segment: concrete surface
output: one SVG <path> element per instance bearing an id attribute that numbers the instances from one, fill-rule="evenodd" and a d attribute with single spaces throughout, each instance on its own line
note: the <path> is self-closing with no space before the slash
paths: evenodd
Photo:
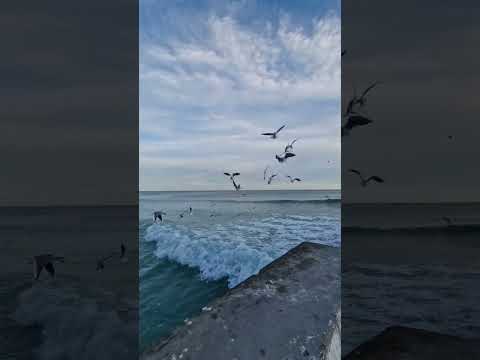
<path id="1" fill-rule="evenodd" d="M 251 360 L 259 359 L 272 360 L 318 359 L 335 360 L 340 359 L 340 249 L 312 243 L 304 242 L 264 268 L 256 275 L 251 277 L 205 307 L 200 315 L 186 321 L 185 326 L 178 328 L 172 336 L 143 354 L 141 358 L 147 360 L 165 359 L 172 360 Z"/>

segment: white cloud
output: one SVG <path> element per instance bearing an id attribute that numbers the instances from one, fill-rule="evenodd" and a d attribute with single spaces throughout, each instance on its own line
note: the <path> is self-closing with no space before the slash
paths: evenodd
<path id="1" fill-rule="evenodd" d="M 192 184 L 202 184 L 202 188 L 218 188 L 222 178 L 217 181 L 204 178 L 234 165 L 246 174 L 256 174 L 252 180 L 244 180 L 245 186 L 260 188 L 264 166 L 271 162 L 275 153 L 280 153 L 285 141 L 299 136 L 298 149 L 304 152 L 297 162 L 292 161 L 291 169 L 300 173 L 304 170 L 313 178 L 304 186 L 340 187 L 339 168 L 323 168 L 320 164 L 326 163 L 326 157 L 339 163 L 340 151 L 340 111 L 339 107 L 340 89 L 340 22 L 338 17 L 329 16 L 316 20 L 310 33 L 300 27 L 295 27 L 285 18 L 274 32 L 269 25 L 260 33 L 240 25 L 231 17 L 211 16 L 207 21 L 207 36 L 201 40 L 189 41 L 172 39 L 159 43 L 145 43 L 140 46 L 140 132 L 151 136 L 140 138 L 140 189 L 191 188 Z M 262 138 L 260 132 L 273 129 L 284 123 L 288 124 L 278 143 Z M 315 175 L 315 163 L 319 164 Z"/>

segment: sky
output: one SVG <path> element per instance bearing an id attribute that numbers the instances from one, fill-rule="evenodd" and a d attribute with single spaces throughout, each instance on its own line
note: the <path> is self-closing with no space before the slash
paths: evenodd
<path id="1" fill-rule="evenodd" d="M 340 112 L 341 68 L 340 3 L 336 1 L 166 1 L 140 0 L 139 87 L 139 150 L 139 190 L 232 190 L 232 185 L 222 172 L 241 172 L 239 181 L 243 189 L 340 189 Z M 300 139 L 293 145 L 296 157 L 283 164 L 276 163 L 275 154 L 281 154 L 286 144 L 296 138 Z M 263 171 L 266 166 L 281 174 L 278 181 L 269 186 L 263 181 Z M 277 129 L 286 124 L 277 140 L 269 139 L 259 134 Z M 285 175 L 300 177 L 303 181 L 294 185 L 287 182 Z"/>
<path id="2" fill-rule="evenodd" d="M 356 129 L 342 141 L 342 202 L 457 202 L 480 201 L 478 188 L 480 169 L 478 165 L 478 139 L 480 103 L 477 96 L 478 62 L 480 52 L 474 44 L 480 36 L 479 4 L 470 0 L 460 6 L 456 2 L 416 1 L 387 2 L 380 0 L 371 0 L 366 4 L 356 1 L 345 1 L 342 5 L 342 46 L 348 51 L 342 60 L 342 97 L 343 109 L 351 97 L 354 85 L 359 91 L 375 81 L 382 83 L 369 94 L 367 107 L 368 115 L 375 121 L 371 125 Z M 386 179 L 384 184 L 361 188 L 357 176 L 347 173 L 351 167 L 360 170 L 366 175 L 378 175 Z"/>
<path id="3" fill-rule="evenodd" d="M 9 34 L 3 43 L 3 59 L 0 71 L 4 87 L 0 89 L 3 105 L 0 109 L 1 126 L 0 137 L 0 161 L 2 168 L 0 179 L 0 206 L 137 204 L 138 200 L 138 8 L 136 1 L 105 0 L 100 2 L 92 0 L 71 4 L 55 0 L 45 4 L 33 3 L 27 8 L 17 3 L 5 4 L 1 16 L 2 25 L 12 28 L 3 32 Z"/>

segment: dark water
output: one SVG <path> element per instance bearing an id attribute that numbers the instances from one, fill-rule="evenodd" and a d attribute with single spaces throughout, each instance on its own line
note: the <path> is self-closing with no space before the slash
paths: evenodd
<path id="1" fill-rule="evenodd" d="M 36 207 L 32 208 L 0 208 L 0 256 L 4 269 L 0 281 L 0 359 L 130 359 L 136 357 L 138 352 L 138 294 L 138 262 L 137 207 Z M 32 279 L 32 264 L 27 262 L 33 255 L 51 253 L 65 257 L 65 263 L 56 263 L 56 279 L 51 279 L 45 271 L 37 282 Z M 121 242 L 127 246 L 127 262 L 122 262 L 115 257 L 101 274 L 96 271 L 96 261 L 107 254 L 118 252 Z"/>
<path id="2" fill-rule="evenodd" d="M 479 338 L 480 332 L 480 247 L 480 204 L 467 204 L 403 205 L 395 204 L 375 205 L 343 205 L 342 213 L 342 353 L 346 354 L 361 343 L 392 325 L 401 325 L 470 338 Z M 449 224 L 441 218 L 450 217 Z"/>
<path id="3" fill-rule="evenodd" d="M 217 192 L 140 192 L 140 345 L 142 349 L 168 335 L 187 318 L 194 316 L 210 301 L 257 272 L 266 265 L 303 241 L 309 241 L 336 246 L 340 246 L 340 193 L 336 191 L 248 191 L 242 192 L 221 191 Z M 152 224 L 152 212 L 160 209 L 167 213 L 162 223 Z M 184 211 L 191 206 L 193 214 Z M 184 218 L 178 216 L 185 212 Z"/>

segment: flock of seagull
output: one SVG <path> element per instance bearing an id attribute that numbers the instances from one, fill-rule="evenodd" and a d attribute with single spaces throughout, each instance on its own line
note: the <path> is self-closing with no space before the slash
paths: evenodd
<path id="1" fill-rule="evenodd" d="M 33 264 L 33 276 L 35 280 L 38 280 L 43 269 L 53 278 L 55 278 L 56 270 L 55 272 L 54 262 L 60 262 L 65 263 L 65 258 L 62 256 L 58 256 L 51 254 L 40 254 L 33 257 L 27 261 Z M 110 260 L 115 258 L 116 252 L 114 252 L 105 257 L 98 260 L 96 270 L 99 271 L 104 269 L 106 261 Z M 125 260 L 126 248 L 123 242 L 120 247 L 120 259 Z"/>
<path id="2" fill-rule="evenodd" d="M 359 95 L 355 93 L 348 103 L 345 113 L 343 115 L 346 121 L 341 128 L 341 137 L 349 135 L 353 128 L 367 125 L 374 122 L 361 111 L 365 108 L 367 101 L 367 96 L 380 82 L 375 82 L 369 86 Z M 292 149 L 294 145 L 299 139 L 294 139 L 285 146 L 282 154 L 275 154 L 275 159 L 281 164 L 287 162 L 287 160 L 296 156 Z M 353 169 L 349 169 L 348 171 L 359 176 L 361 187 L 365 187 L 371 182 L 383 183 L 384 179 L 376 175 L 365 177 L 359 170 Z M 224 172 L 224 174 L 231 181 L 235 191 L 241 190 L 241 185 L 238 179 L 241 172 Z M 280 174 L 276 172 L 270 172 L 270 165 L 264 169 L 263 175 L 263 179 L 269 186 Z M 279 133 L 287 126 L 283 125 L 273 132 L 267 132 L 260 134 L 275 140 L 279 137 Z M 153 216 L 154 223 L 158 220 L 162 221 L 166 213 L 162 211 L 154 211 Z M 298 177 L 293 177 L 289 175 L 284 175 L 291 184 L 303 181 Z M 183 212 L 178 216 L 182 219 L 185 212 Z M 188 211 L 191 215 L 193 209 L 190 207 Z M 342 50 L 341 56 L 345 55 L 346 51 Z"/>
<path id="3" fill-rule="evenodd" d="M 279 154 L 275 154 L 275 159 L 280 163 L 285 163 L 288 159 L 297 156 L 293 151 L 293 145 L 299 139 L 295 139 L 287 144 L 284 149 L 283 153 Z M 274 179 L 280 174 L 272 172 L 269 176 L 268 171 L 270 170 L 270 166 L 268 166 L 264 169 L 263 178 L 269 186 Z M 235 177 L 241 174 L 238 172 L 230 173 L 228 172 L 223 173 L 231 180 L 235 190 L 238 191 L 241 189 L 241 185 L 235 181 Z M 286 125 L 283 125 L 275 131 L 263 133 L 260 135 L 267 136 L 272 139 L 277 139 L 279 135 L 280 131 L 284 129 Z M 300 182 L 302 180 L 297 177 L 293 178 L 291 175 L 286 175 L 286 178 L 288 178 L 290 183 Z"/>
<path id="4" fill-rule="evenodd" d="M 348 103 L 345 113 L 343 115 L 346 121 L 341 128 L 341 137 L 348 136 L 354 128 L 371 124 L 374 121 L 371 119 L 362 112 L 366 106 L 368 93 L 374 89 L 379 83 L 378 81 L 368 86 L 358 97 L 354 88 L 354 94 Z M 383 183 L 384 179 L 376 175 L 365 177 L 363 175 L 359 170 L 353 169 L 349 169 L 348 172 L 355 174 L 359 177 L 361 186 L 365 187 L 372 181 L 379 183 Z M 345 55 L 346 50 L 342 50 L 341 56 Z"/>

